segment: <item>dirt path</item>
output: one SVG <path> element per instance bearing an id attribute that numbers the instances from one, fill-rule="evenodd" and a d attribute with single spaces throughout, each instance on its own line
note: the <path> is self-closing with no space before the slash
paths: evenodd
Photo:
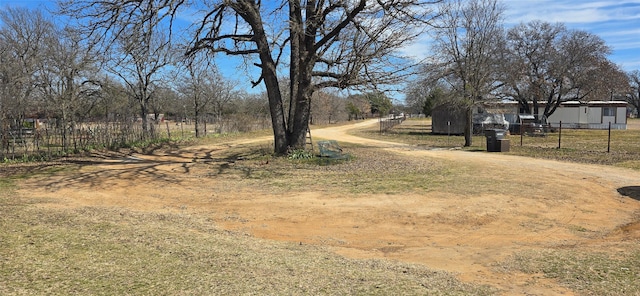
<path id="1" fill-rule="evenodd" d="M 216 223 L 228 229 L 246 232 L 261 238 L 324 245 L 343 255 L 356 258 L 386 258 L 421 264 L 434 268 L 454 272 L 465 281 L 496 286 L 507 294 L 532 295 L 573 294 L 556 283 L 542 276 L 496 272 L 496 265 L 517 251 L 553 247 L 582 248 L 607 247 L 608 243 L 640 238 L 639 223 L 640 201 L 620 195 L 617 189 L 628 186 L 640 186 L 640 172 L 620 168 L 564 163 L 491 153 L 417 149 L 408 145 L 361 138 L 346 134 L 351 129 L 364 127 L 377 122 L 368 121 L 352 125 L 313 130 L 312 136 L 374 147 L 413 157 L 426 157 L 463 165 L 465 169 L 479 176 L 490 175 L 499 181 L 493 186 L 508 186 L 509 191 L 497 190 L 495 194 L 460 195 L 440 193 L 396 195 L 379 194 L 355 198 L 342 194 L 308 191 L 282 195 L 258 194 L 252 188 L 230 191 L 224 182 L 208 176 L 200 167 L 192 165 L 194 160 L 205 161 L 227 146 L 199 146 L 173 153 L 150 155 L 134 155 L 119 159 L 105 159 L 83 167 L 79 172 L 59 177 L 26 180 L 21 186 L 23 195 L 53 199 L 52 207 L 101 206 L 116 206 L 148 211 L 180 211 L 211 216 Z"/>

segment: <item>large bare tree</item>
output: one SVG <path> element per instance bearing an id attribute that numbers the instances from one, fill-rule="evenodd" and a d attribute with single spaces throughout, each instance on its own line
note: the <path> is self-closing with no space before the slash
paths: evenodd
<path id="1" fill-rule="evenodd" d="M 390 1 L 284 1 L 279 5 L 264 5 L 259 0 L 218 1 L 202 21 L 193 44 L 192 52 L 203 50 L 247 57 L 256 56 L 259 62 L 253 63 L 260 68 L 260 75 L 253 84 L 264 82 L 268 94 L 276 153 L 284 153 L 290 148 L 303 148 L 309 120 L 312 95 L 316 90 L 327 87 L 347 88 L 352 86 L 375 85 L 395 82 L 400 59 L 394 59 L 394 51 L 414 38 L 420 25 L 424 26 L 433 17 L 431 7 L 434 1 L 394 0 Z M 287 102 L 278 88 L 278 70 L 288 56 L 289 97 Z"/>
<path id="2" fill-rule="evenodd" d="M 538 21 L 521 24 L 509 30 L 507 36 L 508 42 L 509 56 L 507 65 L 510 70 L 508 77 L 505 81 L 508 88 L 507 94 L 516 99 L 524 111 L 533 115 L 540 121 L 552 114 L 562 102 L 574 100 L 606 99 L 597 95 L 597 90 L 609 87 L 611 83 L 607 82 L 599 76 L 615 73 L 615 67 L 606 59 L 611 50 L 600 37 L 589 32 L 578 30 L 567 30 L 563 24 L 554 24 Z M 540 112 L 542 105 L 544 109 Z"/>
<path id="3" fill-rule="evenodd" d="M 403 0 L 369 1 L 318 0 L 267 2 L 255 0 L 213 1 L 147 0 L 131 1 L 101 0 L 79 0 L 66 2 L 65 11 L 92 18 L 86 25 L 90 32 L 99 32 L 98 36 L 105 38 L 118 38 L 125 30 L 145 21 L 145 14 L 131 13 L 152 7 L 158 19 L 172 20 L 180 13 L 179 8 L 189 6 L 202 11 L 201 18 L 191 36 L 192 42 L 188 55 L 204 51 L 245 57 L 247 62 L 258 67 L 259 73 L 253 85 L 264 83 L 268 95 L 274 138 L 274 149 L 277 154 L 285 154 L 288 149 L 304 147 L 310 112 L 312 94 L 319 89 L 327 87 L 347 88 L 355 86 L 393 84 L 407 65 L 395 54 L 397 49 L 411 41 L 424 29 L 434 16 L 435 3 L 440 1 Z M 290 84 L 289 98 L 284 98 L 279 88 L 278 75 L 287 72 Z"/>
<path id="4" fill-rule="evenodd" d="M 438 25 L 440 29 L 436 30 L 434 46 L 436 57 L 436 61 L 429 66 L 428 73 L 438 73 L 438 78 L 447 82 L 449 87 L 455 92 L 458 98 L 455 103 L 467 111 L 467 122 L 465 126 L 465 146 L 472 146 L 473 116 L 473 107 L 478 103 L 488 99 L 488 95 L 497 87 L 497 68 L 502 58 L 503 32 L 502 19 L 505 8 L 496 0 L 473 0 L 467 1 L 458 0 L 444 3 L 441 10 L 443 14 Z"/>
<path id="5" fill-rule="evenodd" d="M 581 77 L 581 83 L 577 85 L 579 86 L 576 93 L 583 94 L 582 98 L 587 101 L 600 100 L 624 100 L 629 91 L 629 82 L 627 74 L 617 65 L 608 59 L 599 59 L 594 66 L 583 72 L 585 77 Z"/>
<path id="6" fill-rule="evenodd" d="M 164 33 L 150 23 L 146 28 L 132 28 L 130 32 L 116 41 L 117 46 L 111 48 L 115 50 L 115 58 L 107 62 L 109 71 L 120 77 L 127 87 L 129 96 L 138 103 L 142 124 L 143 136 L 148 137 L 152 131 L 153 125 L 149 125 L 149 118 L 148 114 L 151 114 L 151 104 L 153 100 L 155 86 L 162 84 L 163 82 L 162 70 L 172 63 L 173 59 L 173 55 L 168 38 Z M 151 18 L 157 17 L 153 13 L 149 12 Z"/>

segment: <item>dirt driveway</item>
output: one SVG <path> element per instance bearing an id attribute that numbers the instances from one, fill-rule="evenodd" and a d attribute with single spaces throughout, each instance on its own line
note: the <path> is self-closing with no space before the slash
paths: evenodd
<path id="1" fill-rule="evenodd" d="M 309 191 L 287 194 L 258 194 L 251 188 L 229 190 L 226 183 L 206 176 L 194 163 L 228 147 L 223 145 L 191 147 L 178 152 L 128 156 L 118 159 L 103 159 L 82 167 L 80 171 L 42 179 L 30 179 L 21 184 L 21 195 L 55 199 L 50 207 L 78 207 L 82 206 L 127 207 L 135 210 L 185 212 L 209 216 L 219 225 L 230 230 L 245 232 L 260 238 L 323 245 L 345 256 L 355 258 L 385 258 L 426 265 L 431 268 L 457 273 L 462 280 L 480 284 L 489 284 L 504 290 L 507 294 L 532 295 L 573 294 L 556 283 L 539 275 L 497 272 L 496 265 L 521 250 L 562 247 L 591 249 L 609 247 L 612 243 L 640 238 L 640 198 L 620 195 L 618 189 L 640 187 L 640 172 L 611 167 L 565 163 L 512 156 L 496 153 L 417 149 L 407 145 L 366 139 L 348 135 L 347 130 L 364 127 L 377 122 L 367 121 L 354 125 L 313 130 L 313 136 L 375 147 L 412 157 L 429 158 L 459 164 L 477 176 L 490 175 L 500 181 L 492 186 L 509 186 L 512 190 L 496 190 L 496 194 L 464 194 L 440 193 L 395 195 L 377 194 L 355 198 L 341 194 Z"/>

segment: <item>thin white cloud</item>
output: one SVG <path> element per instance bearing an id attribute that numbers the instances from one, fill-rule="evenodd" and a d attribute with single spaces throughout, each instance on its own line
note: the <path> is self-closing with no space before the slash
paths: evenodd
<path id="1" fill-rule="evenodd" d="M 598 35 L 614 50 L 610 58 L 613 62 L 621 65 L 626 71 L 637 69 L 640 65 L 640 54 L 633 54 L 633 52 L 640 53 L 640 0 L 605 1 L 557 0 L 503 0 L 506 7 L 505 19 L 507 27 L 526 22 L 537 20 L 553 23 L 564 23 L 568 28 L 585 30 Z"/>
<path id="2" fill-rule="evenodd" d="M 527 22 L 533 20 L 542 20 L 550 22 L 561 22 L 569 24 L 574 23 L 581 23 L 585 24 L 613 21 L 638 21 L 640 18 L 640 1 L 550 1 L 546 0 L 528 1 L 504 1 L 507 8 L 507 22 L 512 23 Z"/>
<path id="3" fill-rule="evenodd" d="M 505 26 L 508 28 L 522 22 L 526 23 L 533 20 L 539 20 L 552 23 L 563 23 L 570 29 L 585 30 L 598 35 L 611 47 L 613 52 L 610 58 L 613 62 L 620 65 L 626 71 L 640 69 L 640 0 L 626 1 L 591 1 L 569 0 L 502 0 L 506 7 L 505 16 Z M 431 40 L 428 36 L 424 36 L 412 44 L 401 49 L 400 54 L 410 57 L 417 61 L 431 56 Z"/>

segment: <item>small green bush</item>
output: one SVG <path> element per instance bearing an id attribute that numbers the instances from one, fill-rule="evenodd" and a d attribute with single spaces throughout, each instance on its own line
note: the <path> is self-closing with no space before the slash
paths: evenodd
<path id="1" fill-rule="evenodd" d="M 288 155 L 288 159 L 296 160 L 309 159 L 313 159 L 315 156 L 310 152 L 304 149 L 297 149 L 290 151 Z"/>

